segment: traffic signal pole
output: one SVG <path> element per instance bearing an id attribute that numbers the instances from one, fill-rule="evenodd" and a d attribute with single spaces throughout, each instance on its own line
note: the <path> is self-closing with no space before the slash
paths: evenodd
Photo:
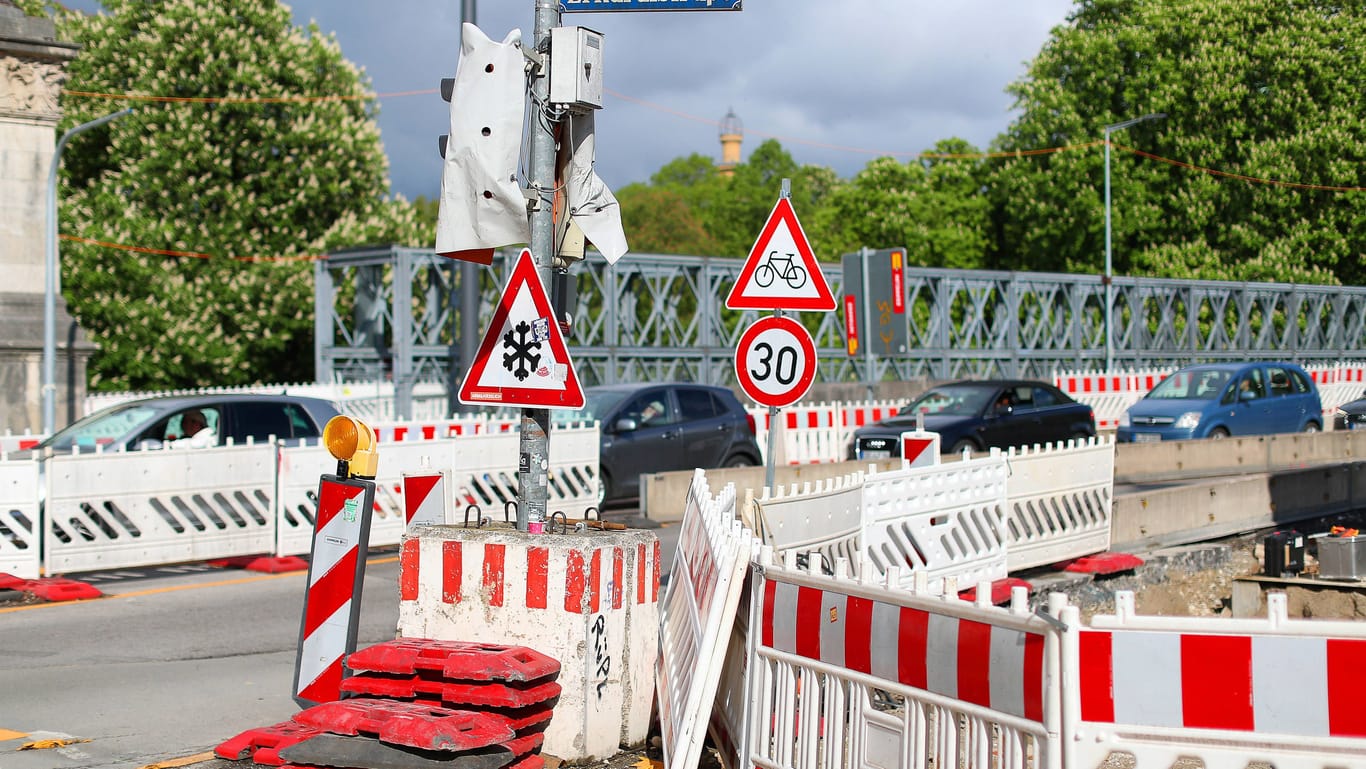
<path id="1" fill-rule="evenodd" d="M 550 38 L 552 29 L 560 25 L 561 14 L 557 0 L 535 0 L 535 23 L 533 47 L 542 62 L 531 72 L 530 171 L 529 187 L 534 196 L 530 213 L 531 251 L 536 260 L 538 276 L 547 290 L 552 286 L 554 218 L 553 204 L 556 174 L 556 148 L 553 122 L 548 111 L 549 93 Z M 541 523 L 547 519 L 550 421 L 550 409 L 525 407 L 521 412 L 518 483 L 517 529 L 526 532 L 532 522 Z M 559 318 L 550 318 L 551 323 L 557 323 Z"/>

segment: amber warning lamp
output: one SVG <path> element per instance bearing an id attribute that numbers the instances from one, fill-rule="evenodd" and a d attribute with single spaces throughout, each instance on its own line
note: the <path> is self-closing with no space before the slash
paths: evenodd
<path id="1" fill-rule="evenodd" d="M 337 475 L 343 478 L 355 478 L 373 480 L 377 474 L 378 454 L 377 439 L 373 430 L 363 422 L 352 417 L 341 415 L 328 420 L 323 432 L 323 441 L 331 455 L 338 460 Z"/>

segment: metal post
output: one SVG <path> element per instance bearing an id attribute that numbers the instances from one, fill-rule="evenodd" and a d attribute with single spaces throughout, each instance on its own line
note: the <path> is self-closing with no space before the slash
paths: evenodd
<path id="1" fill-rule="evenodd" d="M 55 333 L 56 297 L 60 290 L 57 243 L 58 226 L 57 215 L 57 189 L 58 169 L 63 150 L 67 143 L 75 134 L 94 128 L 131 113 L 132 108 L 126 108 L 72 128 L 62 135 L 56 145 L 49 169 L 46 208 L 47 228 L 45 254 L 44 345 L 42 380 L 42 429 L 44 434 L 51 435 L 55 430 L 55 392 L 56 388 Z"/>
<path id="2" fill-rule="evenodd" d="M 549 289 L 553 262 L 553 198 L 555 186 L 556 147 L 552 124 L 546 110 L 549 98 L 550 31 L 560 24 L 561 14 L 557 0 L 535 0 L 534 50 L 543 56 L 543 64 L 532 71 L 530 141 L 530 186 L 535 196 L 530 214 L 531 250 L 537 264 L 537 272 L 543 286 Z M 526 532 L 531 521 L 541 522 L 547 518 L 550 422 L 548 409 L 524 408 L 521 413 L 517 529 Z"/>
<path id="3" fill-rule="evenodd" d="M 481 338 L 480 332 L 479 313 L 481 302 L 480 279 L 480 267 L 471 261 L 462 261 L 459 268 L 460 282 L 460 313 L 459 360 L 462 371 L 467 372 L 474 361 Z M 448 407 L 453 412 L 471 413 L 477 411 L 476 407 L 460 404 L 457 396 L 460 380 L 456 368 L 453 364 L 450 370 Z M 462 0 L 461 23 L 477 24 L 476 0 Z"/>
<path id="4" fill-rule="evenodd" d="M 1111 136 L 1114 131 L 1121 130 L 1144 121 L 1166 118 L 1166 113 L 1152 113 L 1104 127 L 1104 193 L 1105 215 L 1105 269 L 1103 281 L 1105 289 L 1105 310 L 1104 314 L 1105 332 L 1105 360 L 1107 373 L 1113 369 L 1114 344 L 1113 339 L 1113 279 L 1112 256 L 1111 193 L 1110 155 L 1111 151 Z"/>
<path id="5" fill-rule="evenodd" d="M 775 436 L 779 426 L 780 408 L 770 406 L 768 412 L 769 426 L 767 440 L 765 486 L 769 489 L 774 488 L 776 469 L 776 443 Z M 781 199 L 789 199 L 791 194 L 791 180 L 785 177 L 781 182 L 780 195 Z M 775 309 L 774 317 L 780 318 L 784 315 L 782 309 Z"/>

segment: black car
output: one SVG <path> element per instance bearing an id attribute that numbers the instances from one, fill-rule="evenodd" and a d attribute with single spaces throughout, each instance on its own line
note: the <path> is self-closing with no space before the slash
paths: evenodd
<path id="1" fill-rule="evenodd" d="M 857 429 L 847 449 L 848 458 L 852 460 L 881 459 L 900 456 L 900 434 L 917 428 L 917 414 L 924 413 L 924 429 L 939 433 L 942 453 L 957 454 L 966 449 L 978 451 L 1088 438 L 1096 434 L 1093 408 L 1076 401 L 1051 384 L 1029 380 L 957 381 L 931 389 L 903 408 L 894 417 Z"/>
<path id="2" fill-rule="evenodd" d="M 94 451 L 98 446 L 106 450 L 160 448 L 164 443 L 184 438 L 181 422 L 186 413 L 197 411 L 206 418 L 208 427 L 215 432 L 215 445 L 244 444 L 249 438 L 261 443 L 271 436 L 296 445 L 303 439 L 317 439 L 328 420 L 339 413 L 335 403 L 322 399 L 302 396 L 255 394 L 214 394 L 208 395 L 155 397 L 124 402 L 96 411 L 47 438 L 33 450 L 40 454 L 49 449 L 58 453 L 70 452 L 74 447 L 82 451 Z"/>
<path id="3" fill-rule="evenodd" d="M 1342 404 L 1335 410 L 1333 418 L 1333 430 L 1357 430 L 1366 429 L 1366 391 L 1361 398 Z"/>
<path id="4" fill-rule="evenodd" d="M 752 420 L 732 391 L 722 387 L 690 383 L 601 385 L 585 388 L 585 408 L 575 411 L 555 411 L 557 421 L 599 421 L 601 432 L 600 466 L 604 504 L 639 497 L 641 474 L 701 468 L 756 466 L 762 461 Z"/>

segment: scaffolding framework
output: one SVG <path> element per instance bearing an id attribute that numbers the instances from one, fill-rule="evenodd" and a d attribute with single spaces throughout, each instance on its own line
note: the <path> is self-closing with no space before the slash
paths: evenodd
<path id="1" fill-rule="evenodd" d="M 817 381 L 870 383 L 921 377 L 940 380 L 971 377 L 1050 377 L 1058 370 L 1100 371 L 1105 366 L 1104 287 L 1101 276 L 907 267 L 904 274 L 905 314 L 910 344 L 907 354 L 868 358 L 846 354 L 841 313 L 793 313 L 813 333 L 818 353 Z M 734 386 L 734 354 L 740 335 L 761 313 L 726 309 L 725 300 L 745 260 L 711 257 L 630 254 L 613 267 L 593 255 L 571 272 L 573 328 L 567 340 L 581 384 L 682 380 Z M 1286 359 L 1303 363 L 1360 359 L 1366 346 L 1366 288 L 1116 277 L 1114 281 L 1114 358 L 1116 369 L 1171 367 L 1204 360 Z M 460 359 L 460 263 L 421 249 L 382 247 L 333 253 L 315 266 L 315 361 L 319 382 L 394 381 L 398 414 L 411 415 L 412 388 L 419 383 L 458 384 L 469 364 Z M 479 269 L 479 329 L 487 328 L 516 252 L 499 252 L 490 266 Z M 824 264 L 825 276 L 836 296 L 843 295 L 840 264 Z"/>

